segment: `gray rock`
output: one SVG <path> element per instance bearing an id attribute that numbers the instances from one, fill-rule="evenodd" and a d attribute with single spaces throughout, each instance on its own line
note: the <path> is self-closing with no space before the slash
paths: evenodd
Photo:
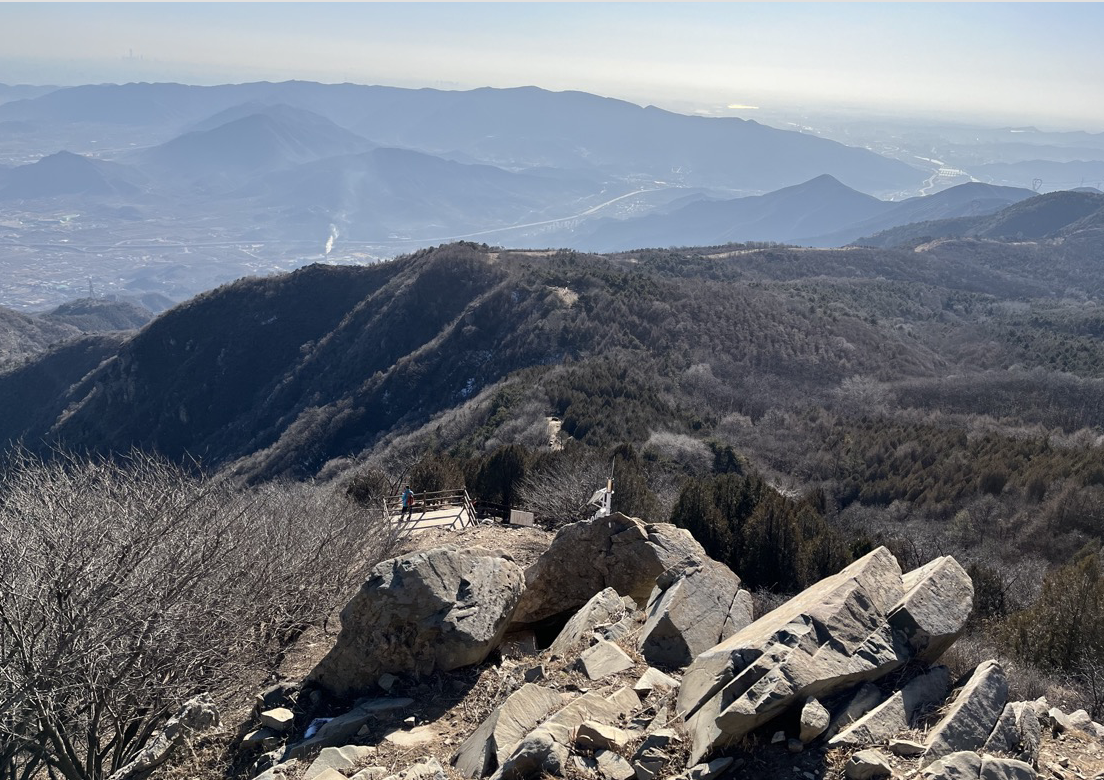
<path id="1" fill-rule="evenodd" d="M 899 603 L 892 608 L 889 615 L 889 624 L 906 636 L 915 659 L 928 663 L 934 663 L 960 634 L 973 607 L 973 584 L 968 574 L 954 558 L 944 555 L 903 576 L 905 593 Z"/>
<path id="2" fill-rule="evenodd" d="M 635 662 L 618 646 L 606 640 L 602 640 L 580 654 L 579 663 L 590 680 L 600 680 L 633 667 Z"/>
<path id="3" fill-rule="evenodd" d="M 521 740 L 536 727 L 552 712 L 562 706 L 562 699 L 558 693 L 532 684 L 526 684 L 512 694 L 485 719 L 471 736 L 462 744 L 452 760 L 458 772 L 465 777 L 476 778 L 492 772 L 507 759 Z"/>
<path id="4" fill-rule="evenodd" d="M 997 758 L 987 755 L 983 755 L 980 773 L 980 780 L 1034 780 L 1037 776 L 1035 771 L 1029 764 L 1015 759 L 1005 758 Z"/>
<path id="5" fill-rule="evenodd" d="M 633 760 L 632 765 L 635 774 L 636 780 L 655 780 L 663 771 L 671 759 L 666 756 L 658 754 L 660 751 L 655 754 Z"/>
<path id="6" fill-rule="evenodd" d="M 242 739 L 240 744 L 244 747 L 249 748 L 255 748 L 259 747 L 263 750 L 271 750 L 279 744 L 280 736 L 277 732 L 270 728 L 266 727 L 261 727 L 245 734 Z"/>
<path id="7" fill-rule="evenodd" d="M 801 753 L 804 749 L 804 744 L 800 739 L 794 738 L 787 739 L 787 749 L 792 753 Z"/>
<path id="8" fill-rule="evenodd" d="M 827 709 L 815 698 L 809 698 L 803 708 L 800 715 L 800 727 L 799 738 L 801 742 L 807 744 L 823 734 L 826 730 L 830 722 L 830 715 Z"/>
<path id="9" fill-rule="evenodd" d="M 648 751 L 663 751 L 667 749 L 675 743 L 680 742 L 680 738 L 675 730 L 666 728 L 659 728 L 647 735 L 638 748 L 633 758 L 644 756 Z"/>
<path id="10" fill-rule="evenodd" d="M 1041 724 L 1032 702 L 1016 702 L 1007 704 L 983 749 L 987 753 L 996 753 L 1010 756 L 1035 766 L 1037 765 L 1041 739 Z"/>
<path id="11" fill-rule="evenodd" d="M 264 710 L 290 706 L 298 689 L 298 684 L 286 681 L 281 681 L 273 684 L 262 691 L 256 696 L 255 705 L 258 710 Z"/>
<path id="12" fill-rule="evenodd" d="M 706 763 L 697 764 L 688 770 L 688 774 L 691 780 L 712 780 L 718 777 L 733 765 L 734 761 L 733 757 L 722 757 Z"/>
<path id="13" fill-rule="evenodd" d="M 923 754 L 926 749 L 924 745 L 913 740 L 903 739 L 891 739 L 888 743 L 887 748 L 889 752 L 895 755 L 905 757 L 915 757 Z"/>
<path id="14" fill-rule="evenodd" d="M 1008 685 L 1003 669 L 999 663 L 991 660 L 980 664 L 957 695 L 947 712 L 932 728 L 926 741 L 928 747 L 920 762 L 922 767 L 953 752 L 980 749 L 988 739 L 1002 713 L 1007 702 Z"/>
<path id="15" fill-rule="evenodd" d="M 657 580 L 646 607 L 647 618 L 640 639 L 640 650 L 649 663 L 681 668 L 689 665 L 696 656 L 714 646 L 752 622 L 752 605 L 750 593 L 742 589 L 740 579 L 727 567 L 707 559 L 701 565 L 663 573 Z"/>
<path id="16" fill-rule="evenodd" d="M 834 713 L 828 729 L 823 736 L 826 740 L 830 739 L 842 730 L 847 728 L 883 702 L 885 698 L 880 689 L 871 683 L 864 683 L 858 687 L 849 699 Z"/>
<path id="17" fill-rule="evenodd" d="M 700 563 L 708 558 L 703 549 L 686 530 L 669 524 L 652 524 L 616 513 L 609 516 L 571 524 L 560 529 L 550 546 L 525 572 L 525 591 L 514 617 L 516 624 L 528 624 L 582 606 L 604 588 L 611 587 L 623 596 L 630 596 L 638 603 L 645 603 L 658 577 L 666 571 L 683 569 Z"/>
<path id="18" fill-rule="evenodd" d="M 877 750 L 863 750 L 852 755 L 846 763 L 844 773 L 847 780 L 868 780 L 872 778 L 892 775 L 892 768 L 886 756 Z"/>
<path id="19" fill-rule="evenodd" d="M 302 780 L 314 780 L 327 770 L 332 770 L 339 773 L 351 769 L 376 753 L 376 748 L 367 746 L 346 745 L 342 747 L 328 747 L 323 749 L 318 756 L 308 767 L 303 776 Z"/>
<path id="20" fill-rule="evenodd" d="M 593 721 L 585 721 L 576 730 L 575 743 L 581 747 L 592 749 L 607 749 L 617 751 L 623 750 L 633 738 L 632 734 L 618 727 Z"/>
<path id="21" fill-rule="evenodd" d="M 305 780 L 347 780 L 346 776 L 337 770 L 330 768 L 325 768 L 316 774 L 304 779 Z"/>
<path id="22" fill-rule="evenodd" d="M 516 747 L 492 776 L 493 780 L 514 780 L 531 777 L 542 772 L 550 774 L 560 774 L 570 758 L 569 746 L 577 729 L 586 721 L 594 721 L 604 724 L 614 724 L 641 706 L 638 698 L 627 685 L 605 698 L 593 690 L 576 698 L 563 707 L 527 735 Z"/>
<path id="23" fill-rule="evenodd" d="M 690 761 L 697 761 L 715 748 L 731 744 L 806 697 L 826 697 L 862 682 L 877 679 L 900 667 L 908 658 L 909 650 L 886 625 L 887 612 L 902 599 L 904 591 L 900 568 L 891 553 L 882 546 L 830 577 L 813 586 L 696 658 L 682 679 L 677 708 L 687 720 L 693 739 Z"/>
<path id="24" fill-rule="evenodd" d="M 977 753 L 970 751 L 959 751 L 947 755 L 935 761 L 923 769 L 920 776 L 925 780 L 979 780 L 982 764 L 982 758 Z"/>
<path id="25" fill-rule="evenodd" d="M 645 696 L 655 690 L 673 690 L 678 688 L 679 684 L 677 680 L 653 667 L 649 667 L 641 676 L 638 681 L 633 687 L 636 692 Z"/>
<path id="26" fill-rule="evenodd" d="M 284 733 L 291 729 L 294 721 L 294 715 L 290 709 L 282 707 L 264 711 L 259 714 L 259 720 L 262 725 L 269 728 L 278 733 Z"/>
<path id="27" fill-rule="evenodd" d="M 523 678 L 526 682 L 533 683 L 542 680 L 546 677 L 546 670 L 544 664 L 539 664 L 526 670 L 523 674 Z"/>
<path id="28" fill-rule="evenodd" d="M 220 723 L 220 715 L 211 697 L 207 694 L 201 694 L 183 703 L 181 707 L 148 741 L 131 762 L 125 765 L 109 776 L 109 780 L 128 780 L 144 776 L 168 760 L 174 750 L 190 736 L 203 733 L 217 727 Z"/>
<path id="29" fill-rule="evenodd" d="M 1069 717 L 1060 709 L 1056 707 L 1052 707 L 1046 712 L 1046 716 L 1055 734 L 1062 733 L 1069 731 L 1072 727 Z"/>
<path id="30" fill-rule="evenodd" d="M 625 610 L 621 598 L 613 588 L 605 588 L 594 596 L 569 619 L 567 623 L 547 650 L 552 657 L 563 657 L 585 641 L 589 642 L 595 630 L 599 625 L 614 622 L 621 618 Z"/>
<path id="31" fill-rule="evenodd" d="M 1092 719 L 1085 709 L 1080 709 L 1070 713 L 1067 717 L 1071 728 L 1079 730 L 1092 735 Z"/>
<path id="32" fill-rule="evenodd" d="M 619 688 L 614 692 L 606 697 L 607 702 L 616 707 L 621 713 L 628 714 L 636 711 L 640 709 L 640 701 L 639 697 L 632 688 L 626 685 Z"/>
<path id="33" fill-rule="evenodd" d="M 368 689 L 385 673 L 425 675 L 482 662 L 501 640 L 520 597 L 524 579 L 521 569 L 509 560 L 475 549 L 461 551 L 442 548 L 408 554 L 379 564 L 341 613 L 342 629 L 336 644 L 306 679 L 340 697 Z"/>
<path id="34" fill-rule="evenodd" d="M 321 747 L 347 744 L 369 720 L 406 708 L 413 704 L 413 700 L 409 698 L 378 698 L 363 700 L 349 712 L 325 722 L 312 736 L 288 747 L 285 753 L 285 758 L 299 758 Z"/>
<path id="35" fill-rule="evenodd" d="M 255 776 L 252 780 L 291 780 L 291 778 L 298 778 L 301 770 L 301 763 L 296 760 L 292 760 L 274 765 Z"/>
<path id="36" fill-rule="evenodd" d="M 381 780 L 389 774 L 388 770 L 384 767 L 378 766 L 371 766 L 363 769 L 351 776 L 348 780 Z"/>
<path id="37" fill-rule="evenodd" d="M 943 702 L 947 695 L 950 681 L 948 669 L 944 666 L 936 666 L 913 679 L 885 701 L 828 741 L 830 746 L 846 745 L 864 747 L 883 743 L 914 725 L 917 716 L 930 707 Z"/>
<path id="38" fill-rule="evenodd" d="M 515 748 L 509 757 L 492 776 L 495 780 L 519 780 L 545 773 L 553 775 L 562 775 L 571 756 L 568 747 L 554 738 L 551 732 L 543 728 L 539 727 L 527 735 Z"/>
<path id="39" fill-rule="evenodd" d="M 609 780 L 632 780 L 635 776 L 635 770 L 624 758 L 614 751 L 606 749 L 600 749 L 595 752 L 595 757 L 599 773 Z"/>

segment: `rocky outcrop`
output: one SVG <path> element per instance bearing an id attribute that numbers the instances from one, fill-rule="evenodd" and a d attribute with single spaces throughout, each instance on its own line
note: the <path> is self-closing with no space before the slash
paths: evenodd
<path id="1" fill-rule="evenodd" d="M 639 604 L 645 604 L 659 577 L 666 572 L 676 574 L 709 560 L 701 545 L 685 530 L 669 524 L 653 524 L 619 514 L 571 524 L 560 530 L 549 547 L 525 572 L 525 590 L 514 618 L 515 623 L 526 624 L 579 608 L 607 586 L 623 596 L 630 596 Z"/>
<path id="2" fill-rule="evenodd" d="M 647 603 L 646 612 L 647 616 L 640 642 L 641 652 L 649 663 L 671 667 L 686 667 L 698 655 L 719 643 L 750 623 L 752 619 L 752 603 L 750 593 L 742 589 L 740 579 L 726 567 L 705 558 L 701 564 L 679 571 L 664 572 L 658 578 Z"/>
<path id="3" fill-rule="evenodd" d="M 375 567 L 362 587 L 341 613 L 342 629 L 335 646 L 309 675 L 308 681 L 342 697 L 370 688 L 384 672 L 423 675 L 482 662 L 502 638 L 522 592 L 523 572 L 513 562 L 477 549 L 461 551 L 440 548 L 388 560 Z"/>
<path id="4" fill-rule="evenodd" d="M 606 698 L 592 691 L 573 700 L 524 737 L 492 776 L 493 780 L 517 780 L 545 773 L 556 775 L 563 774 L 571 754 L 570 749 L 580 726 L 587 721 L 610 725 L 640 708 L 640 701 L 631 688 L 624 687 Z"/>
<path id="5" fill-rule="evenodd" d="M 732 743 L 808 696 L 822 699 L 861 682 L 877 680 L 911 660 L 927 661 L 943 652 L 959 633 L 972 606 L 973 590 L 969 577 L 953 559 L 943 557 L 905 576 L 887 549 L 878 548 L 838 573 L 823 580 L 699 656 L 685 673 L 677 702 L 693 736 L 692 759 L 696 760 L 714 750 Z"/>
<path id="6" fill-rule="evenodd" d="M 509 696 L 477 729 L 462 745 L 453 759 L 453 764 L 461 775 L 470 778 L 480 777 L 497 769 L 513 751 L 521 740 L 552 712 L 563 704 L 560 694 L 533 684 L 526 684 Z"/>
<path id="7" fill-rule="evenodd" d="M 914 725 L 917 716 L 928 709 L 942 703 L 947 695 L 950 682 L 949 670 L 944 666 L 936 666 L 917 676 L 893 694 L 884 702 L 854 722 L 840 733 L 829 740 L 829 745 L 834 746 L 846 745 L 860 747 L 872 746 L 886 741 Z"/>
<path id="8" fill-rule="evenodd" d="M 885 623 L 888 615 L 906 593 L 897 560 L 884 548 L 878 548 L 838 573 L 813 586 L 698 657 L 684 674 L 677 707 L 687 720 L 693 739 L 691 756 L 694 762 L 720 746 L 728 745 L 805 698 L 829 696 L 865 680 L 877 679 L 900 666 L 909 658 L 908 644 Z"/>
<path id="9" fill-rule="evenodd" d="M 978 749 L 987 742 L 1007 704 L 1008 685 L 1002 666 L 996 661 L 991 660 L 980 664 L 958 693 L 947 712 L 932 728 L 926 741 L 927 748 L 920 762 L 923 767 L 953 752 Z"/>
<path id="10" fill-rule="evenodd" d="M 955 559 L 944 555 L 903 576 L 905 595 L 891 611 L 888 620 L 890 625 L 904 634 L 910 646 L 914 659 L 927 663 L 935 662 L 959 635 L 973 606 L 973 586 L 969 575 Z"/>
<path id="11" fill-rule="evenodd" d="M 1032 702 L 1022 702 L 1007 703 L 991 734 L 983 746 L 984 752 L 1010 756 L 1033 766 L 1037 765 L 1041 739 L 1041 724 Z"/>

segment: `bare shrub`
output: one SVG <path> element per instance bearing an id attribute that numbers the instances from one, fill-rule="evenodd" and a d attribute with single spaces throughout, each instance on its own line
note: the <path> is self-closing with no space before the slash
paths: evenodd
<path id="1" fill-rule="evenodd" d="M 83 780 L 101 778 L 130 761 L 168 714 L 194 694 L 228 687 L 246 671 L 270 663 L 281 645 L 311 624 L 321 622 L 363 579 L 368 567 L 384 555 L 389 543 L 380 520 L 337 492 L 307 484 L 269 485 L 244 491 L 223 480 L 196 478 L 161 460 L 138 454 L 121 463 L 61 456 L 43 462 L 19 452 L 0 477 L 0 683 L 0 777 L 28 778 L 45 774 Z"/>
<path id="2" fill-rule="evenodd" d="M 713 463 L 713 454 L 704 442 L 687 435 L 668 432 L 653 432 L 643 447 L 644 455 L 654 455 L 660 459 L 672 461 L 678 464 L 689 474 L 698 476 L 710 473 Z"/>
<path id="3" fill-rule="evenodd" d="M 582 519 L 593 513 L 593 508 L 588 509 L 586 503 L 596 489 L 605 486 L 610 464 L 594 452 L 583 448 L 572 448 L 548 456 L 528 472 L 518 488 L 518 498 L 521 506 L 533 512 L 541 522 L 551 526 L 556 526 Z"/>

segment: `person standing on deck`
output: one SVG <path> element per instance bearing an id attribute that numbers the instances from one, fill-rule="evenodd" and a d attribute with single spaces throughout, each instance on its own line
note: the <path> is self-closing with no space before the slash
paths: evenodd
<path id="1" fill-rule="evenodd" d="M 414 494 L 411 489 L 410 485 L 406 485 L 401 497 L 402 509 L 400 515 L 400 520 L 406 517 L 410 517 L 412 519 L 414 503 Z"/>

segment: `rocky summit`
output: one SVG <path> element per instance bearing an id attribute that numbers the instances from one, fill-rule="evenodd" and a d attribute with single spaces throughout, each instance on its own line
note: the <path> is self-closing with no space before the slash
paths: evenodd
<path id="1" fill-rule="evenodd" d="M 709 558 L 688 532 L 618 514 L 563 527 L 539 555 L 518 558 L 508 550 L 458 544 L 418 549 L 379 564 L 341 614 L 342 628 L 332 647 L 303 679 L 282 681 L 262 693 L 238 748 L 256 780 L 414 780 L 455 778 L 509 780 L 554 776 L 616 780 L 768 778 L 1034 778 L 1049 767 L 1054 736 L 1095 746 L 1104 728 L 1082 713 L 1066 714 L 1043 701 L 1012 701 L 1001 663 L 986 660 L 957 682 L 938 660 L 957 638 L 973 605 L 973 583 L 958 561 L 944 556 L 906 573 L 888 549 L 881 547 L 753 620 L 751 597 L 736 574 Z M 511 530 L 497 530 L 506 548 Z"/>

